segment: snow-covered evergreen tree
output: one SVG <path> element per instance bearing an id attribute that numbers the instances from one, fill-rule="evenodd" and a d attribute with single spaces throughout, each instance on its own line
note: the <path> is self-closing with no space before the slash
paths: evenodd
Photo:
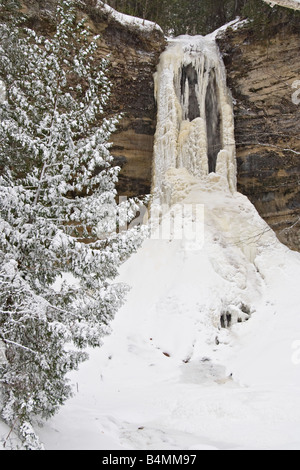
<path id="1" fill-rule="evenodd" d="M 137 229 L 117 233 L 116 225 L 123 226 L 133 213 L 134 204 L 119 208 L 116 203 L 116 185 L 119 169 L 113 166 L 109 140 L 117 121 L 105 118 L 105 108 L 111 91 L 107 76 L 108 60 L 96 60 L 98 38 L 91 36 L 84 21 L 77 21 L 73 0 L 59 0 L 57 10 L 57 31 L 51 39 L 39 36 L 33 31 L 16 26 L 15 22 L 3 22 L 0 26 L 0 80 L 2 91 L 0 101 L 0 345 L 5 352 L 0 359 L 0 381 L 2 417 L 22 434 L 27 448 L 40 448 L 31 426 L 34 416 L 50 417 L 70 395 L 72 391 L 65 375 L 87 357 L 84 347 L 101 345 L 101 337 L 108 332 L 110 322 L 123 300 L 127 287 L 112 282 L 116 275 L 118 267 L 136 248 L 144 236 Z M 11 16 L 11 8 L 18 15 L 17 1 L 0 0 L 0 17 Z M 63 283 L 57 289 L 53 285 L 64 273 L 72 273 L 73 284 Z"/>

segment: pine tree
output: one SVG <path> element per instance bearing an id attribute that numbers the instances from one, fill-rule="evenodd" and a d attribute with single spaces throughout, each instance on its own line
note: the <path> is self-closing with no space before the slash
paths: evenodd
<path id="1" fill-rule="evenodd" d="M 236 18 L 236 16 L 241 15 L 243 6 L 248 4 L 250 0 L 153 0 L 149 3 L 144 0 L 107 0 L 106 2 L 114 8 L 122 12 L 132 15 L 141 17 L 158 23 L 166 33 L 176 36 L 183 34 L 200 34 L 204 35 L 212 32 L 227 22 Z"/>
<path id="2" fill-rule="evenodd" d="M 131 202 L 121 209 L 116 205 L 116 185 L 119 169 L 113 166 L 109 140 L 118 119 L 105 117 L 105 107 L 110 95 L 110 85 L 107 78 L 108 60 L 96 60 L 98 37 L 92 37 L 84 21 L 77 21 L 73 0 L 59 0 L 56 15 L 57 27 L 55 35 L 49 39 L 39 36 L 33 31 L 8 22 L 0 24 L 0 76 L 2 92 L 0 101 L 0 262 L 0 345 L 5 352 L 5 359 L 0 362 L 0 381 L 2 416 L 10 425 L 19 430 L 27 448 L 40 448 L 31 425 L 35 416 L 51 417 L 72 393 L 66 374 L 88 358 L 83 348 L 100 346 L 102 337 L 109 332 L 110 321 L 123 301 L 128 287 L 113 283 L 118 267 L 137 247 L 144 235 L 136 229 L 117 233 L 116 226 L 123 226 L 134 212 L 135 204 Z M 53 284 L 65 274 L 72 274 L 72 283 L 63 282 L 58 289 Z M 0 17 L 4 19 L 8 4 L 0 0 Z M 8 6 L 15 9 L 15 18 L 20 13 L 14 1 Z"/>

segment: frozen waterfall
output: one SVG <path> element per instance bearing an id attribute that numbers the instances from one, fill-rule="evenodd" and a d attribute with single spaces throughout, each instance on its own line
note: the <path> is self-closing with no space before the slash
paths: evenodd
<path id="1" fill-rule="evenodd" d="M 158 203 L 166 202 L 166 196 L 164 186 L 165 176 L 169 170 L 184 168 L 193 176 L 204 179 L 209 173 L 215 173 L 225 178 L 231 191 L 236 191 L 236 169 L 234 127 L 232 100 L 226 85 L 226 71 L 215 40 L 211 37 L 193 36 L 182 36 L 169 41 L 168 47 L 161 57 L 155 77 L 155 91 L 158 109 L 157 128 L 155 138 L 154 155 L 153 188 L 154 200 Z"/>
<path id="2" fill-rule="evenodd" d="M 158 105 L 158 121 L 155 144 L 154 189 L 158 206 L 151 211 L 150 226 L 156 209 L 158 219 L 151 236 L 146 239 L 140 249 L 122 264 L 117 282 L 130 286 L 126 300 L 111 325 L 111 334 L 104 337 L 103 346 L 89 351 L 90 359 L 70 377 L 76 392 L 55 417 L 43 424 L 38 431 L 46 449 L 81 448 L 87 449 L 145 450 L 151 456 L 156 448 L 163 455 L 190 455 L 202 450 L 257 450 L 300 449 L 300 255 L 283 246 L 246 196 L 236 191 L 235 149 L 231 100 L 225 85 L 225 71 L 213 39 L 183 37 L 172 41 L 162 56 L 156 76 L 156 93 Z M 204 235 L 191 240 L 185 229 L 194 220 L 202 226 Z M 203 209 L 198 215 L 192 209 Z"/>

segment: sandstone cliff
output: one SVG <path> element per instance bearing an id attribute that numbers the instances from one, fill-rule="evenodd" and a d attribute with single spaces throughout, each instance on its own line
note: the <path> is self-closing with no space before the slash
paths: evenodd
<path id="1" fill-rule="evenodd" d="M 300 250 L 300 104 L 291 98 L 300 79 L 300 37 L 299 16 L 295 19 L 291 11 L 286 9 L 280 21 L 272 21 L 268 31 L 259 30 L 253 25 L 248 25 L 236 31 L 228 30 L 219 41 L 228 74 L 228 85 L 232 92 L 235 104 L 235 128 L 237 147 L 238 175 L 238 189 L 250 198 L 262 216 L 276 232 L 279 238 L 291 248 Z M 165 37 L 159 27 L 147 27 L 127 21 L 123 22 L 113 15 L 96 0 L 83 0 L 80 14 L 87 15 L 92 29 L 102 37 L 100 54 L 104 56 L 110 53 L 113 92 L 109 112 L 114 113 L 123 112 L 123 118 L 113 139 L 114 144 L 112 152 L 122 169 L 118 188 L 121 195 L 136 196 L 150 192 L 154 134 L 156 125 L 156 108 L 154 99 L 153 76 L 161 53 L 165 46 Z M 55 0 L 23 0 L 30 27 L 51 33 Z"/>
<path id="2" fill-rule="evenodd" d="M 293 249 L 300 250 L 300 102 L 296 99 L 297 93 L 296 87 L 300 88 L 300 28 L 299 21 L 290 21 L 293 15 L 288 9 L 279 22 L 275 22 L 264 34 L 253 25 L 248 25 L 236 31 L 230 30 L 218 41 L 227 68 L 228 84 L 234 98 L 235 126 L 237 149 L 238 177 L 238 190 L 250 198 L 262 216 L 276 232 L 280 240 Z"/>
<path id="3" fill-rule="evenodd" d="M 117 132 L 112 136 L 113 144 L 112 153 L 115 157 L 116 164 L 122 168 L 118 187 L 119 195 L 136 196 L 150 193 L 152 172 L 153 143 L 156 124 L 156 107 L 154 97 L 154 89 L 153 76 L 161 53 L 165 46 L 165 39 L 162 30 L 156 25 L 139 19 L 135 21 L 110 9 L 98 0 L 83 0 L 79 9 L 79 14 L 88 17 L 89 25 L 94 33 L 101 35 L 100 56 L 110 55 L 110 74 L 113 87 L 108 112 L 113 115 L 122 113 L 123 117 L 119 124 Z M 28 18 L 28 26 L 47 34 L 51 34 L 56 0 L 23 0 L 24 10 Z"/>
<path id="4" fill-rule="evenodd" d="M 124 17 L 116 18 L 108 11 L 97 7 L 93 12 L 92 17 L 96 30 L 101 32 L 103 40 L 103 52 L 111 53 L 111 78 L 113 85 L 113 91 L 110 109 L 113 113 L 123 112 L 123 117 L 119 124 L 117 133 L 113 135 L 113 144 L 112 153 L 115 157 L 117 163 L 122 169 L 119 180 L 118 190 L 120 195 L 136 196 L 150 193 L 151 187 L 154 135 L 156 127 L 156 106 L 154 98 L 154 85 L 153 76 L 161 53 L 165 46 L 165 39 L 162 30 L 154 25 L 141 21 L 137 24 Z"/>

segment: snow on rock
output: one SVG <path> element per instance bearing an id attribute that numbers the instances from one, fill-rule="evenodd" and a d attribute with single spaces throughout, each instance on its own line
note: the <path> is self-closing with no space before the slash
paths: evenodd
<path id="1" fill-rule="evenodd" d="M 114 9 L 107 4 L 99 0 L 97 0 L 97 8 L 103 12 L 108 15 L 109 18 L 113 19 L 122 25 L 126 25 L 130 27 L 135 28 L 146 31 L 150 31 L 157 30 L 163 33 L 162 29 L 155 23 L 141 18 L 128 15 L 119 12 Z"/>
<path id="2" fill-rule="evenodd" d="M 276 5 L 289 8 L 296 10 L 300 10 L 300 0 L 263 0 L 267 3 L 270 4 L 271 7 L 273 7 Z"/>
<path id="3" fill-rule="evenodd" d="M 229 28 L 235 31 L 249 23 L 249 20 L 247 19 L 242 20 L 240 17 L 236 17 L 235 19 L 218 28 L 214 31 L 206 36 L 206 38 L 214 39 L 214 40 L 226 32 Z"/>

